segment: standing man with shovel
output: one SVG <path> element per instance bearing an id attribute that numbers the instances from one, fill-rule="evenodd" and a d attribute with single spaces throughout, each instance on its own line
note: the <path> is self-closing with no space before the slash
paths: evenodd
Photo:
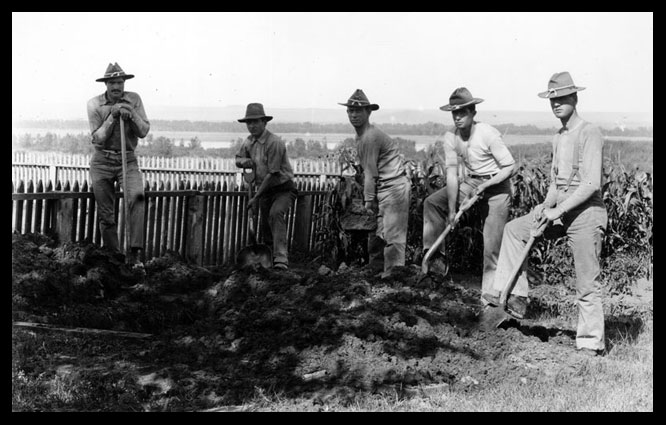
<path id="1" fill-rule="evenodd" d="M 274 117 L 265 115 L 263 105 L 259 103 L 251 103 L 247 105 L 245 117 L 237 120 L 241 123 L 245 123 L 250 134 L 242 144 L 235 158 L 236 167 L 254 170 L 254 180 L 250 183 L 257 186 L 256 193 L 249 199 L 247 208 L 260 213 L 261 231 L 265 243 L 272 248 L 273 258 L 273 268 L 279 270 L 288 270 L 289 261 L 288 256 L 287 224 L 286 215 L 298 193 L 294 180 L 294 173 L 288 157 L 285 144 L 281 138 L 266 129 L 266 124 Z"/>
<path id="2" fill-rule="evenodd" d="M 114 211 L 115 195 L 114 182 L 119 181 L 122 186 L 126 213 L 126 228 L 129 232 L 127 245 L 126 262 L 134 267 L 143 268 L 141 253 L 144 243 L 143 239 L 145 203 L 144 184 L 135 153 L 139 138 L 145 138 L 151 128 L 140 97 L 137 93 L 124 91 L 125 80 L 133 78 L 133 74 L 126 74 L 116 62 L 115 64 L 109 64 L 103 77 L 96 80 L 105 83 L 107 91 L 87 101 L 87 111 L 94 149 L 90 164 L 90 174 L 93 191 L 97 205 L 100 229 L 103 245 L 114 251 L 120 251 L 119 241 Z"/>
<path id="3" fill-rule="evenodd" d="M 498 130 L 488 124 L 474 120 L 476 113 L 475 105 L 484 101 L 473 96 L 467 88 L 461 87 L 454 90 L 449 99 L 449 104 L 440 107 L 441 111 L 451 111 L 455 127 L 454 132 L 447 132 L 444 137 L 445 164 L 446 170 L 446 186 L 427 197 L 424 202 L 423 248 L 425 257 L 448 223 L 455 225 L 458 204 L 468 207 L 467 199 L 478 196 L 477 205 L 481 210 L 484 223 L 483 232 L 484 246 L 482 288 L 490 287 L 493 281 L 504 226 L 508 218 L 511 199 L 511 190 L 510 177 L 514 171 L 515 163 L 514 158 L 504 143 Z M 433 248 L 438 250 L 436 254 L 430 253 L 433 272 L 445 275 L 449 271 L 442 252 L 443 243 Z"/>
<path id="4" fill-rule="evenodd" d="M 370 103 L 362 89 L 357 89 L 345 103 L 338 103 L 347 108 L 348 118 L 356 133 L 357 150 L 364 177 L 363 189 L 364 207 L 369 214 L 376 217 L 377 226 L 376 231 L 368 236 L 369 268 L 374 273 L 380 272 L 383 279 L 391 278 L 396 267 L 405 265 L 405 253 L 408 227 L 411 190 L 411 184 L 406 175 L 403 159 L 397 144 L 393 139 L 370 122 L 371 112 L 379 109 L 379 105 Z"/>
<path id="5" fill-rule="evenodd" d="M 506 299 L 504 307 L 509 314 L 518 319 L 524 318 L 528 302 L 528 283 L 525 271 L 525 261 L 538 223 L 545 221 L 553 224 L 546 230 L 545 237 L 554 238 L 565 236 L 569 239 L 575 266 L 577 298 L 579 313 L 576 341 L 576 346 L 583 354 L 594 356 L 602 353 L 605 348 L 604 317 L 602 304 L 599 259 L 608 218 L 601 192 L 603 138 L 599 128 L 582 119 L 577 112 L 578 92 L 586 88 L 576 86 L 568 72 L 560 72 L 553 75 L 548 83 L 548 90 L 537 95 L 549 100 L 552 111 L 563 125 L 553 138 L 553 161 L 551 167 L 551 182 L 545 200 L 531 212 L 508 223 L 505 228 L 494 283 L 482 296 L 492 305 L 497 306 Z M 518 276 L 514 288 L 512 272 L 522 266 L 522 273 Z"/>

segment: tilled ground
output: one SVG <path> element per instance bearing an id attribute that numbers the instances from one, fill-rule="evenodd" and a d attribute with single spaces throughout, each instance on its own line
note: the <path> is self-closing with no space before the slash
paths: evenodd
<path id="1" fill-rule="evenodd" d="M 56 386 L 74 388 L 67 397 L 44 397 L 43 410 L 200 410 L 223 405 L 241 405 L 260 391 L 269 391 L 291 397 L 353 399 L 354 394 L 385 391 L 410 397 L 432 389 L 451 391 L 472 391 L 497 382 L 538 380 L 556 382 L 575 379 L 576 369 L 588 359 L 574 350 L 575 307 L 572 294 L 563 293 L 557 287 L 535 286 L 526 321 L 506 321 L 498 328 L 484 326 L 477 277 L 454 276 L 420 278 L 417 267 L 406 267 L 386 281 L 359 268 L 342 266 L 336 271 L 315 264 L 293 264 L 290 271 L 206 269 L 188 264 L 171 254 L 147 262 L 145 275 L 127 269 L 122 259 L 94 246 L 81 244 L 57 247 L 45 236 L 13 236 L 12 254 L 13 321 L 46 323 L 63 328 L 80 327 L 152 334 L 148 339 L 13 327 L 13 408 L 22 408 L 16 394 L 28 392 L 30 383 L 40 377 L 44 392 Z M 652 311 L 651 286 L 636 295 L 608 301 L 607 332 L 634 332 Z M 546 311 L 551 317 L 548 327 L 534 320 Z"/>

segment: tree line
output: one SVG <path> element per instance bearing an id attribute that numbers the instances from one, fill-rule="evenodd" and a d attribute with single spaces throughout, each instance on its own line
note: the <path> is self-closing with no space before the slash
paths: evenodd
<path id="1" fill-rule="evenodd" d="M 177 120 L 151 120 L 151 126 L 154 130 L 165 131 L 216 132 L 247 133 L 246 125 L 235 121 L 223 122 Z M 318 134 L 337 133 L 352 133 L 349 123 L 330 123 L 320 124 L 308 122 L 292 123 L 270 122 L 271 131 L 277 134 L 284 133 L 314 133 Z M 454 126 L 433 122 L 416 124 L 390 123 L 377 124 L 388 134 L 413 135 L 443 135 L 447 130 L 452 130 Z M 24 128 L 62 129 L 75 128 L 88 128 L 88 122 L 81 120 L 32 120 L 30 121 L 17 121 L 18 126 Z M 494 125 L 502 134 L 525 135 L 534 135 L 553 134 L 557 131 L 557 127 L 547 128 L 540 128 L 534 125 L 516 125 L 511 123 Z M 641 137 L 653 137 L 653 127 L 642 127 L 626 128 L 601 129 L 603 135 L 608 136 Z"/>

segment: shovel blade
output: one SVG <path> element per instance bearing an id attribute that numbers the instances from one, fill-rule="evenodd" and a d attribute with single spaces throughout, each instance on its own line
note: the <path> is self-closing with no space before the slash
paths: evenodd
<path id="1" fill-rule="evenodd" d="M 259 244 L 253 244 L 242 249 L 238 254 L 236 258 L 236 265 L 241 268 L 252 267 L 252 268 L 261 267 L 269 269 L 273 266 L 272 255 L 272 250 L 267 245 Z"/>

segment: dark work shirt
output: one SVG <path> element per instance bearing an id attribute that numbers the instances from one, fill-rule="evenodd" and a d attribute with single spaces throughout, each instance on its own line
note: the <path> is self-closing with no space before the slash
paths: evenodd
<path id="1" fill-rule="evenodd" d="M 120 116 L 114 119 L 111 114 L 111 107 L 115 104 L 107 98 L 106 92 L 94 97 L 87 102 L 87 111 L 90 128 L 93 139 L 92 142 L 96 149 L 112 150 L 121 151 L 120 125 Z M 131 119 L 125 121 L 125 131 L 126 149 L 129 151 L 134 151 L 138 143 L 138 139 L 146 137 L 150 128 L 150 124 L 148 120 L 140 97 L 137 93 L 125 91 L 118 102 L 130 104 L 134 110 Z"/>

